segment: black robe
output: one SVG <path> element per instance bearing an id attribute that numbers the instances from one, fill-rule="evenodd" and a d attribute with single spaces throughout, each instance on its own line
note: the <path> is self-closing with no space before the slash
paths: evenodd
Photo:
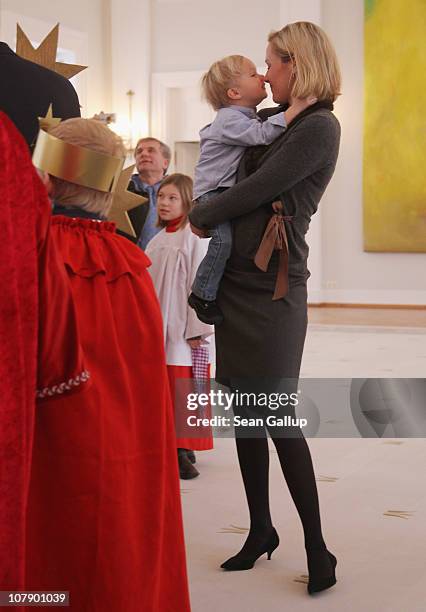
<path id="1" fill-rule="evenodd" d="M 50 104 L 53 104 L 53 116 L 63 119 L 80 116 L 80 107 L 77 94 L 72 84 L 64 77 L 44 67 L 22 58 L 15 54 L 5 42 L 0 42 L 0 109 L 8 115 L 25 138 L 29 146 L 34 144 L 39 128 L 38 117 L 46 115 Z"/>

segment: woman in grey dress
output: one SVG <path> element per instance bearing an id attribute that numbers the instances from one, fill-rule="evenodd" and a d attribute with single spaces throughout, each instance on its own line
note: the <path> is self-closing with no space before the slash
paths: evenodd
<path id="1" fill-rule="evenodd" d="M 274 101 L 281 106 L 263 111 L 263 117 L 283 110 L 292 98 L 316 97 L 318 102 L 301 113 L 281 136 L 269 146 L 248 149 L 240 165 L 237 184 L 205 204 L 196 205 L 190 217 L 194 232 L 201 236 L 207 235 L 208 229 L 228 220 L 232 221 L 233 245 L 217 299 L 225 320 L 216 329 L 217 359 L 217 381 L 235 390 L 270 392 L 278 390 L 296 391 L 307 325 L 308 246 L 305 240 L 310 221 L 333 174 L 339 150 L 340 126 L 332 112 L 333 104 L 340 91 L 340 72 L 335 52 L 326 34 L 313 23 L 297 22 L 269 35 L 266 55 L 267 71 L 265 79 L 271 86 Z M 271 427 L 245 428 L 236 428 L 237 451 L 250 513 L 250 533 L 241 551 L 221 565 L 226 570 L 250 569 L 261 555 L 267 553 L 268 559 L 280 542 L 270 515 L 268 482 L 269 458 L 266 428 L 273 439 L 286 481 L 302 522 L 309 575 L 308 593 L 312 594 L 335 584 L 336 558 L 327 548 L 322 535 L 317 490 L 310 452 L 300 427 L 293 426 L 284 428 Z M 294 407 L 288 406 L 274 412 L 280 416 L 295 417 Z M 234 406 L 234 412 L 246 417 L 250 411 L 248 407 Z"/>

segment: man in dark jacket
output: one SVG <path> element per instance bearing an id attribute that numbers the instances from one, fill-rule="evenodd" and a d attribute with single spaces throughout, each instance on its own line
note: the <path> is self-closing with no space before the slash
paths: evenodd
<path id="1" fill-rule="evenodd" d="M 133 174 L 128 189 L 133 192 L 148 198 L 148 202 L 133 209 L 128 212 L 131 221 L 138 238 L 133 240 L 144 250 L 148 242 L 162 228 L 156 227 L 157 215 L 156 200 L 159 187 L 167 171 L 171 157 L 170 148 L 164 143 L 153 137 L 147 137 L 139 140 L 135 149 L 135 160 L 137 173 Z"/>
<path id="2" fill-rule="evenodd" d="M 44 67 L 20 57 L 12 51 L 6 43 L 0 41 L 0 109 L 8 115 L 24 136 L 29 146 L 35 142 L 39 127 L 38 118 L 46 115 L 51 103 L 53 107 L 53 116 L 63 119 L 80 116 L 80 107 L 77 94 L 72 84 L 63 76 Z"/>

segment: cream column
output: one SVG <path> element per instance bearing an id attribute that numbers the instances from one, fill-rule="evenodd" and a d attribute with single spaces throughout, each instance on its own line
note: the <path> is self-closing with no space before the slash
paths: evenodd
<path id="1" fill-rule="evenodd" d="M 310 250 L 308 264 L 311 276 L 308 282 L 308 299 L 309 303 L 317 303 L 323 301 L 323 297 L 325 293 L 322 275 L 322 239 L 321 208 L 324 206 L 326 197 L 322 199 L 317 213 L 312 218 L 309 230 L 307 236 L 307 240 Z M 280 0 L 280 27 L 292 22 L 299 21 L 309 21 L 321 26 L 321 0 Z"/>
<path id="2" fill-rule="evenodd" d="M 109 5 L 111 31 L 111 98 L 112 106 L 110 110 L 117 114 L 117 121 L 114 129 L 127 139 L 131 137 L 134 145 L 139 137 L 149 135 L 149 129 L 151 74 L 151 0 L 106 0 Z M 131 96 L 132 102 L 131 119 L 129 115 L 129 100 Z M 126 93 L 130 91 L 135 93 L 130 96 Z"/>

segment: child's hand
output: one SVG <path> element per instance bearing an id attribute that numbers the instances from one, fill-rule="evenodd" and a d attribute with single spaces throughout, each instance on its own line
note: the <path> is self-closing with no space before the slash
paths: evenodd
<path id="1" fill-rule="evenodd" d="M 187 342 L 191 348 L 192 349 L 196 349 L 200 347 L 202 343 L 202 340 L 200 336 L 192 338 L 188 339 L 187 338 Z"/>
<path id="2" fill-rule="evenodd" d="M 308 106 L 312 105 L 318 102 L 318 98 L 314 96 L 308 96 L 306 99 L 307 104 L 308 102 Z"/>
<path id="3" fill-rule="evenodd" d="M 318 97 L 310 96 L 306 98 L 295 98 L 292 102 L 290 108 L 293 108 L 295 111 L 300 112 L 304 110 L 318 101 Z"/>
<path id="4" fill-rule="evenodd" d="M 284 114 L 287 124 L 291 123 L 291 121 L 295 119 L 296 116 L 310 106 L 314 104 L 319 100 L 315 96 L 310 96 L 304 99 L 296 98 L 292 100 L 291 104 L 287 110 Z"/>

